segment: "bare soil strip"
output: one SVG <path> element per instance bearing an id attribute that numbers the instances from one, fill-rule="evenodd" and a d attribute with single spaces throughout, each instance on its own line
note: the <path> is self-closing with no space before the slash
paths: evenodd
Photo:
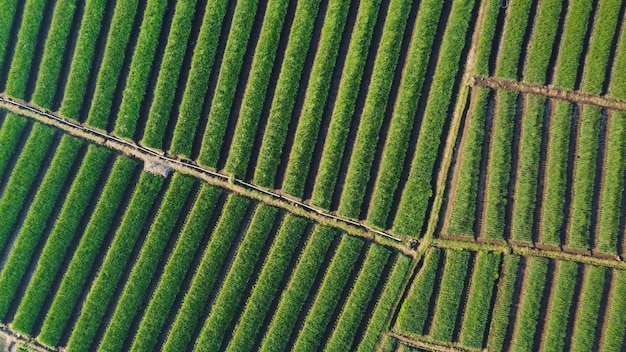
<path id="1" fill-rule="evenodd" d="M 446 344 L 438 343 L 429 339 L 425 338 L 419 338 L 405 336 L 394 332 L 389 332 L 388 336 L 392 337 L 410 346 L 427 349 L 427 350 L 448 352 L 465 351 L 480 351 L 478 350 L 470 349 L 461 347 L 454 344 Z"/>
<path id="2" fill-rule="evenodd" d="M 606 95 L 602 95 L 586 93 L 578 90 L 572 90 L 560 88 L 550 85 L 543 85 L 532 83 L 521 82 L 495 77 L 489 77 L 473 76 L 469 82 L 470 86 L 476 86 L 494 89 L 502 89 L 512 91 L 518 91 L 527 94 L 542 95 L 548 97 L 586 105 L 593 105 L 602 107 L 613 110 L 626 111 L 626 101 L 613 98 Z"/>
<path id="3" fill-rule="evenodd" d="M 415 256 L 415 251 L 410 250 L 403 242 L 408 242 L 409 238 L 400 238 L 372 228 L 359 222 L 331 214 L 317 208 L 282 195 L 271 190 L 264 189 L 221 173 L 202 168 L 192 163 L 171 158 L 127 140 L 121 139 L 62 118 L 37 107 L 0 96 L 0 106 L 19 114 L 30 117 L 45 124 L 54 126 L 68 133 L 88 140 L 142 160 L 146 162 L 155 161 L 180 172 L 192 175 L 203 180 L 209 184 L 218 186 L 228 190 L 284 209 L 297 215 L 311 218 L 320 223 L 340 228 L 349 233 L 372 240 L 381 244 L 397 248 L 411 257 Z"/>

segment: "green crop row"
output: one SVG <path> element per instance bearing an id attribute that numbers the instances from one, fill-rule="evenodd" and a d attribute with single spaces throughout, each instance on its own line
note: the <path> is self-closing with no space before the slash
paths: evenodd
<path id="1" fill-rule="evenodd" d="M 101 129 L 106 129 L 111 111 L 114 94 L 118 86 L 120 76 L 122 67 L 125 57 L 126 48 L 128 44 L 137 10 L 138 0 L 116 2 L 114 11 L 101 65 L 99 69 L 94 92 L 93 97 L 86 122 L 91 126 Z"/>
<path id="2" fill-rule="evenodd" d="M 626 99 L 626 80 L 617 78 L 616 80 L 615 77 L 619 77 L 619 74 L 615 74 L 621 72 L 626 72 L 626 26 L 622 26 L 622 31 L 619 35 L 620 37 L 619 41 L 617 45 L 616 52 L 613 63 L 612 71 L 611 71 L 613 80 L 611 79 L 609 87 L 609 94 L 613 97 L 619 99 Z"/>
<path id="3" fill-rule="evenodd" d="M 238 322 L 234 328 L 232 338 L 226 349 L 228 351 L 251 351 L 259 341 L 262 334 L 260 330 L 267 315 L 271 304 L 278 291 L 291 262 L 292 257 L 301 238 L 304 234 L 308 223 L 306 219 L 291 215 L 287 215 L 284 219 L 265 260 L 261 267 L 261 271 L 248 299 Z M 202 346 L 204 350 L 212 346 Z"/>
<path id="4" fill-rule="evenodd" d="M 37 266 L 32 276 L 18 308 L 11 327 L 26 334 L 32 334 L 34 325 L 39 315 L 41 307 L 46 299 L 53 283 L 63 262 L 72 242 L 76 235 L 77 228 L 83 216 L 87 216 L 90 214 L 83 214 L 87 208 L 99 181 L 110 153 L 109 150 L 90 145 L 61 209 L 57 219 L 37 262 Z M 45 227 L 45 220 L 42 218 L 41 229 Z M 55 205 L 54 201 L 49 203 L 50 209 Z M 76 141 L 76 146 L 80 146 L 80 141 Z M 68 169 L 72 165 L 69 159 Z M 44 210 L 38 209 L 44 214 Z M 62 184 L 64 180 L 59 180 Z"/>
<path id="5" fill-rule="evenodd" d="M 217 188 L 204 184 L 200 191 L 180 233 L 175 246 L 165 266 L 163 273 L 141 320 L 131 348 L 132 351 L 149 351 L 155 349 L 158 337 L 165 324 L 176 297 L 179 293 L 184 279 L 190 268 L 191 263 L 208 226 L 209 221 L 214 213 L 221 191 Z"/>
<path id="6" fill-rule="evenodd" d="M 139 36 L 133 54 L 117 118 L 115 125 L 114 131 L 116 135 L 126 138 L 133 138 L 135 134 L 141 106 L 145 95 L 149 77 L 154 62 L 158 41 L 160 34 L 164 15 L 168 2 L 156 0 L 148 0 L 142 21 Z"/>
<path id="7" fill-rule="evenodd" d="M 339 172 L 341 162 L 347 141 L 351 120 L 353 116 L 370 44 L 380 5 L 381 0 L 365 0 L 360 3 L 343 70 L 323 150 L 320 165 L 317 173 L 311 201 L 313 205 L 326 209 L 330 207 Z"/>
<path id="8" fill-rule="evenodd" d="M 0 235 L 0 251 L 4 249 L 5 243 L 14 226 L 18 216 L 23 206 L 29 191 L 36 179 L 42 165 L 44 159 L 49 151 L 55 131 L 51 128 L 38 123 L 35 123 L 21 152 L 16 164 L 13 169 L 0 199 Z"/>
<path id="9" fill-rule="evenodd" d="M 53 99 L 58 88 L 59 76 L 65 52 L 68 48 L 68 38 L 74 16 L 76 9 L 76 0 L 60 0 L 56 2 L 51 24 L 45 43 L 43 54 L 39 68 L 34 92 L 32 96 L 32 101 L 38 106 L 50 109 L 52 104 Z"/>
<path id="10" fill-rule="evenodd" d="M 402 40 L 405 33 L 408 16 L 411 10 L 412 0 L 391 0 L 389 7 L 375 61 L 370 83 L 368 89 L 364 107 L 361 116 L 349 163 L 341 196 L 338 212 L 342 215 L 353 218 L 358 218 L 361 212 L 361 208 L 369 180 L 380 132 L 386 113 L 391 86 L 393 82 L 399 57 Z M 394 161 L 401 164 L 400 160 Z"/>
<path id="11" fill-rule="evenodd" d="M 490 71 L 489 64 L 491 55 L 493 55 L 492 50 L 494 46 L 493 41 L 495 36 L 497 19 L 500 11 L 502 11 L 501 6 L 502 2 L 497 0 L 486 0 L 487 2 L 484 8 L 483 20 L 478 37 L 478 41 L 476 45 L 474 74 L 481 76 L 490 76 Z"/>
<path id="12" fill-rule="evenodd" d="M 398 331 L 420 335 L 426 333 L 424 330 L 428 315 L 429 306 L 432 299 L 434 285 L 437 274 L 441 253 L 440 248 L 432 247 L 423 263 L 419 273 L 415 280 L 407 297 L 403 303 L 397 318 L 397 327 Z"/>
<path id="13" fill-rule="evenodd" d="M 597 94 L 603 94 L 603 86 L 608 68 L 610 71 L 609 60 L 613 39 L 616 34 L 618 20 L 619 10 L 622 0 L 605 0 L 598 3 L 593 24 L 593 28 L 588 46 L 583 77 L 580 89 L 586 92 Z"/>
<path id="14" fill-rule="evenodd" d="M 505 256 L 503 262 L 503 266 L 499 280 L 495 304 L 493 306 L 491 322 L 488 335 L 487 347 L 491 350 L 502 350 L 508 329 L 512 326 L 509 319 L 511 310 L 513 294 L 516 282 L 518 280 L 517 275 L 520 259 L 518 256 Z"/>
<path id="15" fill-rule="evenodd" d="M 513 335 L 512 350 L 517 351 L 532 351 L 539 317 L 541 301 L 542 301 L 545 286 L 549 260 L 545 258 L 535 257 L 527 257 L 527 272 L 524 278 L 524 285 L 518 308 L 517 320 L 515 326 L 515 331 Z"/>
<path id="16" fill-rule="evenodd" d="M 279 76 L 272 101 L 264 136 L 262 142 L 254 175 L 254 183 L 266 188 L 273 188 L 277 171 L 293 111 L 298 88 L 302 78 L 302 71 L 310 46 L 314 24 L 318 13 L 320 0 L 304 0 L 297 3 L 295 15 L 291 28 L 289 38 Z"/>
<path id="17" fill-rule="evenodd" d="M 432 196 L 432 187 L 431 182 L 443 130 L 446 120 L 448 121 L 453 89 L 459 69 L 461 53 L 466 43 L 466 34 L 475 0 L 460 0 L 453 2 L 450 15 L 450 19 L 444 33 L 439 56 L 421 126 L 415 153 L 412 161 L 408 179 L 403 192 L 395 219 L 393 229 L 395 233 L 419 237 L 419 232 L 424 220 L 430 197 Z"/>
<path id="18" fill-rule="evenodd" d="M 389 259 L 390 253 L 385 247 L 377 245 L 372 245 L 369 249 L 365 260 L 354 283 L 347 300 L 335 325 L 335 327 L 325 348 L 326 351 L 344 351 L 351 350 L 354 344 L 355 336 L 364 317 L 368 306 L 374 297 L 374 292 L 381 278 L 385 265 Z"/>
<path id="19" fill-rule="evenodd" d="M 532 95 L 525 95 L 525 110 L 522 122 L 522 128 L 519 146 L 519 157 L 517 173 L 517 181 L 515 187 L 515 198 L 512 219 L 512 229 L 511 238 L 516 241 L 533 242 L 533 229 L 534 225 L 538 219 L 535 219 L 535 209 L 537 205 L 537 193 L 539 181 L 540 155 L 543 129 L 548 129 L 548 126 L 543 126 L 546 98 L 544 97 Z"/>
<path id="20" fill-rule="evenodd" d="M 302 327 L 297 336 L 293 349 L 297 351 L 309 351 L 318 350 L 321 346 L 322 340 L 331 318 L 336 309 L 342 294 L 345 288 L 349 283 L 349 279 L 352 272 L 355 268 L 356 263 L 363 246 L 363 241 L 355 237 L 348 236 L 344 236 L 341 241 L 333 258 L 325 274 L 312 306 L 307 314 Z"/>
<path id="21" fill-rule="evenodd" d="M 494 293 L 494 286 L 498 278 L 500 262 L 502 257 L 500 253 L 488 252 L 479 252 L 476 257 L 470 289 L 468 290 L 467 301 L 463 317 L 459 340 L 462 345 L 467 347 L 479 349 L 484 347 L 483 343 L 488 321 L 487 321 L 491 308 L 491 300 Z"/>
<path id="22" fill-rule="evenodd" d="M 80 351 L 88 351 L 92 345 L 94 338 L 122 276 L 127 266 L 129 258 L 159 191 L 163 184 L 163 178 L 145 172 L 140 175 L 139 183 L 135 189 L 126 212 L 123 218 L 95 279 L 81 308 L 81 312 L 73 329 L 67 346 L 67 350 Z"/>
<path id="23" fill-rule="evenodd" d="M 102 351 L 118 351 L 122 350 L 124 342 L 144 299 L 145 294 L 157 268 L 170 237 L 178 236 L 173 231 L 179 217 L 184 216 L 181 212 L 194 184 L 194 178 L 177 173 L 173 177 L 163 201 L 146 237 L 138 257 L 130 273 L 120 297 L 116 303 L 116 307 L 97 350 Z"/>
<path id="24" fill-rule="evenodd" d="M 571 346 L 572 351 L 589 351 L 593 350 L 595 338 L 595 333 L 598 322 L 602 323 L 602 318 L 599 313 L 601 308 L 602 298 L 604 291 L 605 276 L 606 268 L 599 266 L 588 266 L 582 290 L 579 297 L 579 302 L 577 316 L 574 325 Z"/>
<path id="25" fill-rule="evenodd" d="M 8 73 L 5 90 L 6 94 L 19 99 L 25 99 L 26 90 L 37 40 L 41 25 L 46 5 L 49 0 L 25 0 L 23 16 L 18 34 L 10 69 Z"/>
<path id="26" fill-rule="evenodd" d="M 186 51 L 190 45 L 188 42 L 195 10 L 196 0 L 182 0 L 176 2 L 176 6 L 163 58 L 154 90 L 154 97 L 148 114 L 145 131 L 142 140 L 143 144 L 153 148 L 163 149 L 163 139 L 166 132 L 166 128 L 171 117 L 172 107 L 180 75 L 185 75 L 181 72 L 181 68 Z"/>
<path id="27" fill-rule="evenodd" d="M 497 103 L 492 132 L 489 158 L 487 168 L 489 170 L 487 179 L 484 212 L 484 236 L 488 238 L 499 239 L 505 239 L 505 220 L 506 206 L 508 199 L 508 192 L 510 179 L 512 146 L 514 136 L 513 132 L 516 115 L 518 92 L 505 91 L 503 90 L 497 93 Z"/>
<path id="28" fill-rule="evenodd" d="M 123 157 L 119 157 L 114 164 L 104 188 L 78 246 L 51 304 L 50 308 L 44 320 L 38 340 L 49 346 L 54 346 L 58 344 L 93 266 L 95 258 L 101 246 L 104 237 L 109 230 L 114 216 L 119 208 L 136 165 L 136 161 Z"/>
<path id="29" fill-rule="evenodd" d="M 285 350 L 289 347 L 288 344 L 290 337 L 297 322 L 298 317 L 311 291 L 317 275 L 324 262 L 325 256 L 336 233 L 332 228 L 319 226 L 315 229 L 309 239 L 300 257 L 289 282 L 282 294 L 274 315 L 261 345 L 260 350 L 266 352 L 278 350 Z"/>
<path id="30" fill-rule="evenodd" d="M 568 155 L 570 140 L 570 134 L 572 119 L 572 104 L 564 101 L 556 101 L 554 111 L 551 117 L 551 124 L 548 147 L 546 165 L 544 193 L 542 207 L 542 217 L 540 241 L 549 244 L 557 246 L 561 244 L 561 234 L 564 224 L 564 211 L 568 164 Z"/>
<path id="31" fill-rule="evenodd" d="M 3 10 L 0 13 L 0 67 L 3 67 L 6 56 L 8 52 L 7 48 L 11 33 L 11 29 L 14 24 L 18 1 L 19 0 L 3 0 L 2 5 Z"/>
<path id="32" fill-rule="evenodd" d="M 578 263 L 567 261 L 559 261 L 554 288 L 552 303 L 549 309 L 550 314 L 546 318 L 546 329 L 543 338 L 543 346 L 544 350 L 555 351 L 563 351 L 565 347 L 565 340 L 567 333 L 567 329 L 572 302 L 578 274 Z"/>
<path id="33" fill-rule="evenodd" d="M 386 227 L 387 220 L 400 179 L 406 156 L 412 129 L 420 127 L 414 126 L 414 122 L 429 61 L 431 48 L 433 44 L 443 6 L 443 2 L 436 0 L 421 3 L 412 38 L 406 62 L 402 72 L 402 79 L 390 123 L 389 131 L 385 140 L 385 144 L 373 192 L 372 198 L 367 215 L 367 219 L 370 224 L 382 228 Z M 384 115 L 384 108 L 380 113 Z"/>
<path id="34" fill-rule="evenodd" d="M 476 205 L 478 194 L 478 189 L 480 169 L 483 151 L 483 143 L 490 143 L 484 140 L 486 125 L 488 99 L 491 93 L 489 89 L 476 88 L 474 101 L 469 119 L 465 142 L 462 151 L 462 156 L 460 159 L 459 174 L 452 203 L 452 208 L 447 232 L 451 234 L 460 234 L 470 236 L 474 236 L 474 226 L 476 214 Z"/>
<path id="35" fill-rule="evenodd" d="M 200 117 L 206 94 L 222 27 L 222 23 L 228 4 L 228 0 L 208 1 L 192 58 L 191 66 L 183 95 L 170 149 L 170 153 L 191 157 L 193 141 Z"/>
<path id="36" fill-rule="evenodd" d="M 590 248 L 590 242 L 592 230 L 591 227 L 591 214 L 593 211 L 593 204 L 594 188 L 596 177 L 596 171 L 600 128 L 601 108 L 597 106 L 588 105 L 583 107 L 579 121 L 579 136 L 577 154 L 573 184 L 573 193 L 570 218 L 568 245 L 575 248 Z"/>
<path id="37" fill-rule="evenodd" d="M 86 0 L 84 7 L 84 12 L 77 38 L 73 55 L 70 65 L 68 77 L 61 104 L 60 112 L 63 116 L 74 120 L 78 120 L 80 111 L 84 101 L 89 77 L 95 53 L 95 47 L 101 28 L 103 16 L 107 0 Z"/>
<path id="38" fill-rule="evenodd" d="M 613 352 L 623 351 L 624 337 L 626 330 L 626 314 L 623 313 L 626 311 L 626 272 L 622 270 L 613 270 L 613 288 L 608 308 L 608 318 L 604 327 L 604 343 L 600 347 L 602 351 Z"/>
<path id="39" fill-rule="evenodd" d="M 0 130 L 0 178 L 2 178 L 7 167 L 10 159 L 15 152 L 18 143 L 27 123 L 26 119 L 14 114 L 10 113 L 7 114 Z"/>
<path id="40" fill-rule="evenodd" d="M 225 167 L 226 171 L 240 178 L 245 177 L 250 159 L 259 122 L 265 101 L 270 77 L 273 67 L 289 1 L 285 0 L 269 0 L 266 7 L 261 30 L 254 54 L 251 68 L 245 89 L 233 137 Z"/>
<path id="41" fill-rule="evenodd" d="M 523 77 L 524 81 L 541 84 L 545 84 L 548 66 L 549 65 L 561 13 L 564 3 L 559 0 L 544 0 L 539 3 L 536 16 L 534 22 L 525 60 L 524 72 Z"/>
<path id="42" fill-rule="evenodd" d="M 624 174 L 626 167 L 626 139 L 622 138 L 626 135 L 626 113 L 623 112 L 613 111 L 609 119 L 608 136 L 608 144 L 606 152 L 606 165 L 604 166 L 605 174 L 603 182 L 602 194 L 600 206 L 598 242 L 598 249 L 603 252 L 608 253 L 617 254 L 618 241 L 620 230 L 620 221 L 622 209 L 622 203 L 624 188 Z"/>
<path id="43" fill-rule="evenodd" d="M 402 255 L 398 255 L 394 265 L 386 283 L 383 291 L 377 302 L 358 348 L 358 352 L 367 352 L 375 350 L 375 346 L 382 336 L 383 330 L 391 313 L 392 308 L 402 287 L 402 284 L 410 266 L 410 259 Z"/>
<path id="44" fill-rule="evenodd" d="M 258 5 L 258 0 L 239 0 L 236 4 L 231 26 L 218 77 L 205 131 L 203 135 L 202 144 L 198 160 L 200 164 L 215 168 L 220 157 L 223 141 L 231 111 L 233 101 L 238 84 L 244 57 L 247 48 L 252 26 L 254 22 Z"/>
<path id="45" fill-rule="evenodd" d="M 69 136 L 63 137 L 56 151 L 53 159 L 31 204 L 8 257 L 2 268 L 0 275 L 0 287 L 4 288 L 0 291 L 0 318 L 4 318 L 13 299 L 29 264 L 36 247 L 39 243 L 61 191 L 83 141 Z"/>
<path id="46" fill-rule="evenodd" d="M 461 298 L 465 289 L 465 275 L 466 277 L 470 256 L 470 252 L 466 251 L 448 250 L 445 255 L 446 259 L 440 284 L 440 289 L 435 308 L 431 331 L 431 334 L 434 339 L 440 341 L 451 342 L 456 323 Z"/>
<path id="47" fill-rule="evenodd" d="M 237 316 L 237 311 L 256 267 L 263 247 L 272 229 L 279 209 L 261 203 L 257 208 L 242 242 L 238 249 L 234 260 L 212 306 L 210 314 L 205 323 L 195 344 L 198 349 L 202 346 L 211 346 L 215 348 L 222 345 L 225 335 L 232 327 L 233 321 Z"/>
<path id="48" fill-rule="evenodd" d="M 515 80 L 517 79 L 518 66 L 520 62 L 520 57 L 522 50 L 522 45 L 529 20 L 529 16 L 532 0 L 512 0 L 507 8 L 507 12 L 497 59 L 495 73 L 496 76 Z"/>
<path id="49" fill-rule="evenodd" d="M 552 84 L 559 87 L 569 89 L 573 89 L 576 81 L 580 56 L 583 50 L 584 38 L 588 28 L 589 19 L 593 1 L 591 0 L 581 0 L 568 3 L 568 8 L 560 43 L 559 51 Z"/>
<path id="50" fill-rule="evenodd" d="M 204 312 L 203 308 L 207 303 L 209 293 L 213 290 L 228 253 L 240 228 L 247 225 L 242 222 L 250 202 L 249 199 L 234 195 L 230 195 L 227 201 L 209 242 L 203 254 L 201 262 L 195 272 L 189 288 L 184 297 L 182 305 L 177 313 L 175 320 L 164 344 L 163 351 L 177 351 L 186 350 L 191 342 L 192 335 L 201 324 L 201 318 Z"/>
<path id="51" fill-rule="evenodd" d="M 295 134 L 294 140 L 286 170 L 285 179 L 281 188 L 287 193 L 297 197 L 303 197 L 305 184 L 309 171 L 314 149 L 318 138 L 318 134 L 323 114 L 338 53 L 339 45 L 342 39 L 350 2 L 341 0 L 330 0 L 328 6 L 320 40 L 310 74 L 310 79 L 307 87 L 303 104 Z"/>

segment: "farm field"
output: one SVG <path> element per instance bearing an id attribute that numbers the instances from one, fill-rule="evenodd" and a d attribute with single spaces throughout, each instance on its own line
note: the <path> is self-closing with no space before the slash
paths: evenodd
<path id="1" fill-rule="evenodd" d="M 626 346 L 626 168 L 626 0 L 124 0 L 0 0 L 0 211 L 0 350 L 67 351 L 501 351 L 622 351 Z"/>

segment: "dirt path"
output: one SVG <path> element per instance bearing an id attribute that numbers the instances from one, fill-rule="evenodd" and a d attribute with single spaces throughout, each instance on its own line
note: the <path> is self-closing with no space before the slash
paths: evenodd
<path id="1" fill-rule="evenodd" d="M 392 332 L 388 332 L 388 336 L 392 337 L 398 340 L 407 345 L 434 351 L 442 351 L 446 352 L 459 351 L 479 351 L 465 348 L 455 345 L 446 345 L 439 343 L 423 340 L 417 339 Z"/>
<path id="2" fill-rule="evenodd" d="M 560 88 L 550 85 L 543 85 L 531 83 L 519 82 L 501 78 L 473 76 L 470 80 L 469 85 L 495 89 L 500 89 L 512 91 L 517 91 L 526 94 L 542 95 L 548 97 L 586 105 L 593 105 L 602 107 L 613 110 L 626 111 L 626 101 L 616 99 L 605 95 L 591 94 L 576 90 L 572 90 Z"/>

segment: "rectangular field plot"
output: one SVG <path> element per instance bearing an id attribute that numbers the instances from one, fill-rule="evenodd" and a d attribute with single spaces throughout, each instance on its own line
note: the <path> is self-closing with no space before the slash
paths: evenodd
<path id="1" fill-rule="evenodd" d="M 392 330 L 401 337 L 438 345 L 474 350 L 486 349 L 495 351 L 582 350 L 618 351 L 624 349 L 624 334 L 626 327 L 623 310 L 624 288 L 626 271 L 568 261 L 530 256 L 520 256 L 498 252 L 457 250 L 432 247 L 419 265 L 412 283 L 404 297 Z"/>
<path id="2" fill-rule="evenodd" d="M 626 112 L 502 90 L 494 91 L 483 88 L 474 88 L 462 132 L 457 141 L 456 163 L 451 175 L 452 179 L 442 236 L 470 241 L 507 242 L 514 244 L 586 254 L 614 257 L 625 254 L 624 238 L 626 213 L 624 196 L 626 161 Z"/>
<path id="3" fill-rule="evenodd" d="M 268 189 L 275 189 L 319 208 L 402 236 L 423 237 L 436 186 L 435 178 L 442 158 L 443 144 L 462 85 L 461 79 L 480 5 L 478 0 L 380 0 L 303 0 L 299 1 L 269 0 L 181 0 L 169 5 L 162 1 L 113 1 L 33 0 L 6 10 L 0 30 L 0 91 L 13 98 L 24 100 L 100 131 L 105 131 L 175 157 Z M 8 37 L 15 32 L 17 41 Z"/>
<path id="4" fill-rule="evenodd" d="M 341 230 L 208 184 L 192 176 L 173 171 L 165 176 L 141 168 L 141 161 L 15 114 L 0 114 L 0 207 L 3 213 L 0 226 L 0 321 L 23 335 L 51 347 L 66 347 L 68 351 L 117 350 L 148 351 L 221 350 L 356 350 L 369 351 L 376 347 L 386 330 L 392 310 L 407 275 L 412 260 L 397 249 Z"/>

